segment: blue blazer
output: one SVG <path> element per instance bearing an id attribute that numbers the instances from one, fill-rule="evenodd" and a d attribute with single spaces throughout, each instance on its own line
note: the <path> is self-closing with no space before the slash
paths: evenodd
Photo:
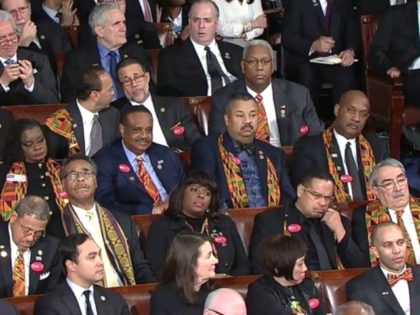
<path id="1" fill-rule="evenodd" d="M 153 200 L 148 194 L 145 187 L 140 181 L 135 171 L 128 160 L 123 149 L 121 139 L 119 139 L 102 149 L 93 157 L 98 167 L 97 181 L 98 185 L 96 192 L 96 200 L 105 207 L 113 211 L 123 212 L 129 215 L 142 214 L 151 214 L 153 206 Z M 182 163 L 178 156 L 170 149 L 164 146 L 152 143 L 147 152 L 155 171 L 168 195 L 184 177 L 184 171 Z M 127 171 L 120 169 L 123 165 L 128 167 Z"/>

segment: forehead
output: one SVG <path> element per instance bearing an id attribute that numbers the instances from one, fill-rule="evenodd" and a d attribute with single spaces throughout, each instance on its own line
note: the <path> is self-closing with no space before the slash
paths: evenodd
<path id="1" fill-rule="evenodd" d="M 149 113 L 141 112 L 134 112 L 136 113 L 132 113 L 128 114 L 127 119 L 127 125 L 131 126 L 132 127 L 142 127 L 144 128 L 148 127 L 152 125 L 152 117 Z"/>
<path id="2" fill-rule="evenodd" d="M 143 70 L 140 64 L 132 64 L 127 66 L 126 66 L 119 69 L 118 74 L 121 76 L 137 73 L 141 73 Z"/>
<path id="3" fill-rule="evenodd" d="M 21 138 L 24 138 L 37 137 L 41 135 L 43 135 L 41 128 L 37 127 L 39 126 L 34 126 L 33 128 L 27 129 L 21 133 Z"/>
<path id="4" fill-rule="evenodd" d="M 28 4 L 27 0 L 3 0 L 1 4 L 2 4 L 3 9 L 8 10 L 14 10 L 14 9 L 27 6 Z"/>
<path id="5" fill-rule="evenodd" d="M 340 106 L 345 107 L 354 107 L 358 109 L 359 110 L 369 110 L 370 106 L 370 104 L 368 98 L 364 95 L 358 93 L 348 97 Z"/>
<path id="6" fill-rule="evenodd" d="M 248 112 L 258 110 L 258 104 L 253 100 L 243 101 L 245 100 L 234 100 L 236 101 L 232 101 L 230 105 L 230 113 L 239 112 Z"/>
<path id="7" fill-rule="evenodd" d="M 37 230 L 43 230 L 48 222 L 48 220 L 42 220 L 36 219 L 33 215 L 29 215 L 25 214 L 25 215 L 19 217 L 20 220 L 22 224 L 23 224 L 27 227 L 36 229 Z"/>
<path id="8" fill-rule="evenodd" d="M 67 171 L 71 170 L 84 169 L 91 169 L 91 165 L 86 161 L 82 160 L 76 160 L 71 162 L 65 167 Z"/>
<path id="9" fill-rule="evenodd" d="M 399 239 L 404 238 L 403 232 L 396 226 L 389 226 L 381 228 L 380 228 L 378 232 L 376 237 L 380 244 L 382 244 L 388 242 L 394 242 Z"/>
<path id="10" fill-rule="evenodd" d="M 394 179 L 399 176 L 404 174 L 403 170 L 398 167 L 388 166 L 383 166 L 385 167 L 381 167 L 377 172 L 377 181 L 380 182 L 389 179 Z"/>
<path id="11" fill-rule="evenodd" d="M 309 183 L 308 185 L 311 190 L 313 190 L 327 196 L 332 194 L 334 190 L 334 186 L 333 182 L 317 178 L 313 178 Z"/>
<path id="12" fill-rule="evenodd" d="M 0 36 L 5 36 L 10 34 L 15 33 L 15 31 L 11 22 L 9 21 L 1 21 L 0 24 Z"/>
<path id="13" fill-rule="evenodd" d="M 203 17 L 201 18 L 208 17 L 215 18 L 216 16 L 216 10 L 212 4 L 210 3 L 201 3 L 193 5 L 190 11 L 190 17 Z"/>
<path id="14" fill-rule="evenodd" d="M 212 248 L 211 244 L 207 241 L 206 242 L 202 244 L 199 248 L 199 252 L 200 256 L 205 256 L 210 252 L 212 252 Z"/>
<path id="15" fill-rule="evenodd" d="M 86 255 L 92 252 L 96 252 L 99 251 L 99 247 L 98 246 L 93 240 L 89 239 L 87 239 L 84 243 L 80 244 L 77 248 L 79 255 Z"/>
<path id="16" fill-rule="evenodd" d="M 251 46 L 247 51 L 246 58 L 259 57 L 267 57 L 265 56 L 271 57 L 271 54 L 268 48 L 261 45 Z"/>
<path id="17" fill-rule="evenodd" d="M 106 23 L 104 24 L 112 24 L 116 22 L 117 21 L 124 20 L 124 16 L 121 11 L 120 9 L 110 9 L 112 10 L 108 10 L 105 14 L 106 19 Z"/>

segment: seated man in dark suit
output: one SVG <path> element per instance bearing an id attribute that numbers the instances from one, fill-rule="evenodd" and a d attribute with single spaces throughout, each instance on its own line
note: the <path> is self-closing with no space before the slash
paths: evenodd
<path id="1" fill-rule="evenodd" d="M 89 46 L 83 47 L 68 53 L 65 58 L 65 62 L 61 84 L 62 100 L 67 102 L 73 99 L 77 82 L 77 74 L 82 70 L 92 65 L 100 65 L 112 76 L 114 94 L 112 99 L 114 100 L 123 96 L 123 93 L 118 83 L 116 72 L 117 63 L 123 59 L 130 57 L 138 59 L 146 64 L 149 70 L 148 57 L 143 49 L 133 44 L 127 44 L 125 18 L 117 3 L 101 3 L 94 7 L 90 15 L 90 26 L 96 37 L 96 42 Z"/>
<path id="2" fill-rule="evenodd" d="M 37 12 L 34 12 L 33 7 L 33 1 L 31 1 L 32 15 L 32 19 L 36 24 L 40 22 L 46 22 L 51 24 L 55 24 L 64 27 L 70 27 L 74 25 L 77 26 L 79 23 L 78 18 L 76 14 L 76 9 L 73 9 L 73 0 L 36 0 L 42 2 L 41 7 Z"/>
<path id="3" fill-rule="evenodd" d="M 286 77 L 307 87 L 310 91 L 311 95 L 319 114 L 322 112 L 327 118 L 331 111 L 330 105 L 336 104 L 343 93 L 355 87 L 353 65 L 355 58 L 355 50 L 359 47 L 360 36 L 357 25 L 358 21 L 351 0 L 318 1 L 306 0 L 287 1 L 283 26 L 282 40 L 285 50 L 285 63 Z M 341 58 L 341 64 L 329 65 L 310 63 L 311 58 L 336 54 Z M 320 103 L 320 95 L 322 84 L 327 82 L 332 84 L 331 96 L 332 104 Z"/>
<path id="4" fill-rule="evenodd" d="M 209 125 L 210 132 L 214 134 L 225 132 L 224 114 L 230 95 L 239 92 L 248 92 L 259 101 L 259 114 L 257 139 L 268 142 L 276 147 L 285 146 L 291 146 L 302 136 L 319 134 L 323 131 L 324 125 L 318 118 L 308 90 L 300 85 L 283 79 L 271 78 L 275 68 L 275 58 L 270 44 L 262 40 L 253 40 L 246 45 L 241 63 L 244 80 L 236 80 L 213 94 Z"/>
<path id="5" fill-rule="evenodd" d="M 153 136 L 153 120 L 152 115 L 146 107 L 141 105 L 127 108 L 121 115 L 120 122 L 120 131 L 123 139 L 117 140 L 97 153 L 94 158 L 98 168 L 98 187 L 95 198 L 104 206 L 113 211 L 119 211 L 130 215 L 160 213 L 167 208 L 169 194 L 184 177 L 183 165 L 177 155 L 171 149 L 152 142 Z"/>
<path id="6" fill-rule="evenodd" d="M 143 105 L 152 113 L 154 123 L 153 126 L 153 142 L 159 144 L 180 150 L 189 151 L 193 142 L 201 137 L 196 125 L 192 120 L 189 112 L 180 99 L 176 98 L 158 96 L 151 94 L 149 85 L 150 81 L 150 74 L 141 63 L 137 59 L 127 58 L 119 63 L 117 69 L 118 78 L 125 95 L 125 97 L 118 99 L 110 104 L 122 111 L 132 106 Z"/>
<path id="7" fill-rule="evenodd" d="M 212 0 L 200 0 L 193 3 L 189 12 L 190 38 L 176 44 L 165 48 L 161 51 L 159 56 L 158 79 L 158 94 L 170 96 L 199 96 L 210 95 L 219 88 L 241 77 L 240 62 L 242 50 L 239 46 L 229 43 L 221 41 L 216 41 L 215 38 L 219 15 L 217 6 Z"/>
<path id="8" fill-rule="evenodd" d="M 207 174 L 217 182 L 221 206 L 225 208 L 236 208 L 255 207 L 278 206 L 294 199 L 295 193 L 291 185 L 287 170 L 285 166 L 285 154 L 279 149 L 265 142 L 256 139 L 258 119 L 258 104 L 250 94 L 241 93 L 231 95 L 225 114 L 226 132 L 219 136 L 209 136 L 196 141 L 192 148 L 191 154 L 192 168 Z"/>
<path id="9" fill-rule="evenodd" d="M 18 32 L 15 26 L 12 16 L 6 11 L 0 10 L 0 97 L 2 105 L 34 104 L 47 103 L 57 103 L 58 97 L 56 82 L 47 57 L 43 54 L 27 50 L 23 48 L 18 48 Z"/>
<path id="10" fill-rule="evenodd" d="M 396 78 L 401 77 L 404 84 L 404 89 L 405 103 L 420 108 L 420 95 L 417 90 L 420 84 L 420 48 L 418 45 L 418 38 L 419 34 L 418 27 L 419 19 L 417 14 L 420 4 L 416 1 L 408 1 L 407 5 L 400 5 L 392 7 L 386 11 L 379 23 L 378 27 L 371 44 L 368 57 L 370 63 L 374 69 L 392 78 Z"/>
<path id="11" fill-rule="evenodd" d="M 97 185 L 96 176 L 97 166 L 91 158 L 81 155 L 76 155 L 67 159 L 63 164 L 60 175 L 64 190 L 67 194 L 69 202 L 62 214 L 64 227 L 66 235 L 77 233 L 86 233 L 94 240 L 101 250 L 101 256 L 104 266 L 103 287 L 109 287 L 126 286 L 140 283 L 151 282 L 155 280 L 140 248 L 139 239 L 136 228 L 128 215 L 117 212 L 112 213 L 96 202 L 94 196 Z"/>
<path id="12" fill-rule="evenodd" d="M 100 248 L 91 237 L 85 234 L 72 234 L 60 243 L 59 252 L 59 257 L 67 280 L 61 284 L 51 293 L 38 298 L 35 304 L 34 315 L 48 315 L 59 314 L 63 315 L 84 314 L 89 315 L 98 314 L 129 315 L 131 314 L 127 305 L 123 298 L 118 294 L 97 285 L 97 283 L 101 283 L 105 274 L 104 265 L 101 256 L 102 253 Z"/>
<path id="13" fill-rule="evenodd" d="M 76 99 L 71 101 L 66 108 L 56 111 L 45 121 L 49 152 L 51 157 L 57 159 L 64 159 L 71 155 L 78 153 L 85 154 L 91 156 L 104 146 L 119 137 L 118 125 L 119 119 L 119 111 L 110 106 L 111 98 L 113 93 L 111 77 L 105 70 L 98 66 L 93 66 L 82 70 L 76 84 Z"/>
<path id="14" fill-rule="evenodd" d="M 261 272 L 260 268 L 256 262 L 257 247 L 264 238 L 276 234 L 292 235 L 302 238 L 308 246 L 308 251 L 305 257 L 305 261 L 309 270 L 322 270 L 365 267 L 369 266 L 369 262 L 353 238 L 350 220 L 341 215 L 333 206 L 334 194 L 334 183 L 330 174 L 326 171 L 316 168 L 307 171 L 297 187 L 297 200 L 284 207 L 275 209 L 258 214 L 255 219 L 250 246 L 250 258 L 254 272 Z"/>
<path id="15" fill-rule="evenodd" d="M 6 141 L 13 121 L 13 117 L 11 113 L 9 111 L 2 109 L 0 109 L 0 161 L 3 161 L 5 149 Z"/>
<path id="16" fill-rule="evenodd" d="M 1 271 L 0 280 L 0 298 L 22 296 L 34 294 L 41 294 L 47 291 L 54 289 L 59 282 L 61 270 L 56 256 L 58 241 L 56 238 L 49 236 L 44 236 L 45 228 L 50 217 L 50 210 L 46 201 L 39 197 L 35 196 L 26 196 L 19 202 L 8 223 L 3 221 L 0 222 L 0 267 Z"/>
<path id="17" fill-rule="evenodd" d="M 376 314 L 392 315 L 417 314 L 420 307 L 420 269 L 416 266 L 411 266 L 406 263 L 407 243 L 402 230 L 394 223 L 389 222 L 379 224 L 374 227 L 372 235 L 372 249 L 374 254 L 379 260 L 379 264 L 358 276 L 350 280 L 346 285 L 346 292 L 348 300 L 356 300 L 364 302 L 372 306 Z"/>
<path id="18" fill-rule="evenodd" d="M 347 202 L 353 200 L 374 200 L 372 188 L 369 183 L 368 179 L 376 163 L 386 158 L 389 154 L 388 142 L 371 133 L 362 132 L 369 116 L 370 106 L 367 96 L 361 91 L 354 90 L 344 93 L 334 108 L 336 118 L 331 127 L 327 129 L 321 134 L 314 136 L 302 138 L 295 144 L 292 162 L 292 179 L 294 186 L 298 184 L 307 171 L 314 167 L 319 167 L 329 172 L 333 177 L 335 185 L 335 197 L 338 202 Z"/>

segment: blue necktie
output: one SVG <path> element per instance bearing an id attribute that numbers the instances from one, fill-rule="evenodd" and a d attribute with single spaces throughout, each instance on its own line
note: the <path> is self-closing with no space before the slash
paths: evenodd
<path id="1" fill-rule="evenodd" d="M 108 53 L 109 57 L 109 67 L 111 76 L 113 81 L 114 91 L 116 92 L 114 96 L 113 95 L 113 100 L 117 99 L 123 96 L 123 94 L 117 78 L 116 70 L 117 66 L 117 60 L 118 56 L 116 52 L 115 51 L 111 51 Z"/>

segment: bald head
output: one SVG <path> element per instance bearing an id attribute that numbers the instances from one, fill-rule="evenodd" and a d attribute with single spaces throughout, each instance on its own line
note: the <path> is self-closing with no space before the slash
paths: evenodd
<path id="1" fill-rule="evenodd" d="M 334 311 L 333 315 L 375 315 L 373 308 L 369 305 L 365 303 L 358 301 L 351 301 L 339 306 L 335 312 Z"/>
<path id="2" fill-rule="evenodd" d="M 217 290 L 216 290 L 209 294 L 206 300 L 203 315 L 213 315 L 217 314 L 230 315 L 246 315 L 247 313 L 245 303 L 243 297 L 239 293 L 234 290 L 226 288 L 222 288 Z"/>

